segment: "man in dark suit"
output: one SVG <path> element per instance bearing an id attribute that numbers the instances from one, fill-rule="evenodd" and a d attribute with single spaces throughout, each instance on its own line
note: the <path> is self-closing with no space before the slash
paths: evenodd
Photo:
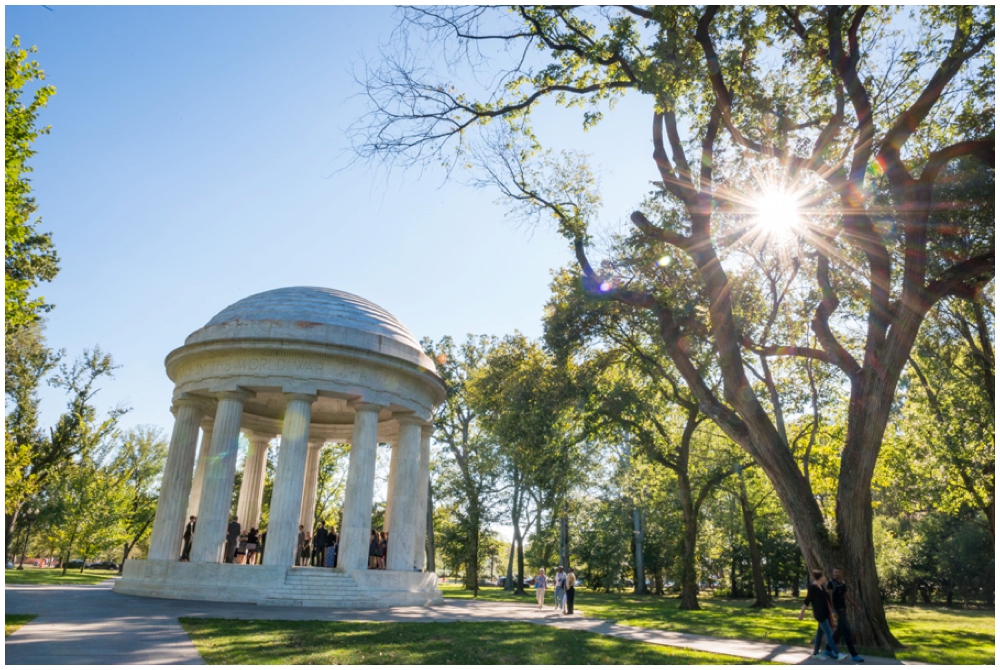
<path id="1" fill-rule="evenodd" d="M 192 544 L 196 523 L 196 516 L 190 516 L 189 521 L 186 526 L 183 536 L 183 546 L 182 550 L 181 561 L 189 561 Z"/>
<path id="2" fill-rule="evenodd" d="M 229 523 L 227 531 L 224 559 L 225 563 L 234 563 L 236 552 L 238 546 L 241 528 L 239 523 L 237 517 L 233 517 Z"/>
<path id="3" fill-rule="evenodd" d="M 326 546 L 326 541 L 328 533 L 324 521 L 320 521 L 319 526 L 313 537 L 313 542 L 312 565 L 320 567 L 324 566 L 324 554 Z"/>

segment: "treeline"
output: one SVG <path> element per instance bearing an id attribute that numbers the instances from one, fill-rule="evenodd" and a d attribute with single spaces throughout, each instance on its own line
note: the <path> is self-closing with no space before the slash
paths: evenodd
<path id="1" fill-rule="evenodd" d="M 752 599 L 753 606 L 768 607 L 774 597 L 797 597 L 809 578 L 792 526 L 768 478 L 749 456 L 702 415 L 656 340 L 656 323 L 620 306 L 591 297 L 572 273 L 564 272 L 555 279 L 541 343 L 517 334 L 503 338 L 479 337 L 423 343 L 448 385 L 448 398 L 435 417 L 435 544 L 446 569 L 463 575 L 466 588 L 475 590 L 488 570 L 507 575 L 506 588 L 515 588 L 541 567 L 572 564 L 590 589 L 678 596 L 683 608 L 697 609 L 700 594 Z M 878 586 L 883 601 L 977 605 L 994 603 L 994 519 L 993 306 L 991 285 L 981 302 L 944 301 L 928 317 L 905 373 L 872 485 Z M 769 367 L 771 384 L 798 403 L 783 416 L 789 448 L 815 493 L 829 532 L 835 535 L 835 499 L 845 431 L 842 384 L 808 361 Z M 513 528 L 513 543 L 499 540 L 497 525 Z"/>

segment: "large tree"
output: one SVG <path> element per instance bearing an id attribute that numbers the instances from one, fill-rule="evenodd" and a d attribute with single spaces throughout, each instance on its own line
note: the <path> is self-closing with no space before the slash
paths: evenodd
<path id="1" fill-rule="evenodd" d="M 498 486 L 499 460 L 496 443 L 480 429 L 476 410 L 470 402 L 469 380 L 478 372 L 495 341 L 487 336 L 470 336 L 458 346 L 451 337 L 444 337 L 437 344 L 425 338 L 422 342 L 425 352 L 436 361 L 438 371 L 447 386 L 446 400 L 434 415 L 434 436 L 436 443 L 444 447 L 443 461 L 437 487 L 439 499 L 452 501 L 455 513 L 448 544 L 456 547 L 465 567 L 465 588 L 478 593 L 479 569 L 484 555 L 487 524 L 492 520 Z"/>
<path id="2" fill-rule="evenodd" d="M 35 320 L 51 307 L 40 297 L 32 299 L 28 293 L 41 281 L 50 281 L 58 271 L 58 258 L 52 245 L 51 233 L 41 233 L 36 230 L 38 219 L 31 220 L 37 208 L 27 175 L 33 170 L 27 163 L 36 152 L 33 145 L 38 136 L 49 133 L 49 127 L 36 127 L 37 115 L 55 92 L 54 86 L 40 85 L 46 75 L 37 62 L 28 58 L 37 48 L 22 49 L 19 38 L 15 36 L 5 54 L 6 111 L 5 116 L 5 334 Z M 22 100 L 26 88 L 35 87 L 29 102 Z"/>
<path id="3" fill-rule="evenodd" d="M 993 222 L 973 215 L 993 203 L 943 200 L 936 184 L 962 157 L 976 161 L 974 171 L 992 185 L 994 158 L 994 8 L 978 6 L 924 7 L 908 21 L 891 8 L 832 6 L 817 7 L 623 6 L 612 8 L 545 7 L 413 9 L 407 14 L 408 39 L 423 28 L 433 44 L 444 44 L 444 66 L 472 65 L 465 73 L 492 72 L 486 81 L 441 74 L 406 40 L 366 76 L 371 112 L 356 128 L 360 155 L 407 164 L 439 161 L 479 163 L 485 175 L 518 204 L 552 215 L 573 248 L 584 285 L 596 295 L 647 310 L 657 319 L 665 348 L 700 408 L 728 437 L 748 452 L 774 484 L 809 568 L 841 567 L 864 613 L 857 625 L 859 642 L 887 650 L 899 647 L 887 624 L 878 588 L 872 532 L 871 482 L 900 377 L 927 311 L 946 297 L 974 300 L 995 272 Z M 600 205 L 585 165 L 568 157 L 536 161 L 543 146 L 530 121 L 541 100 L 584 107 L 583 124 L 593 125 L 629 90 L 645 95 L 651 111 L 655 191 L 631 219 L 648 253 L 627 264 L 593 263 L 592 230 Z M 837 485 L 835 528 L 830 529 L 779 424 L 781 393 L 754 388 L 748 366 L 762 358 L 803 357 L 838 371 L 850 389 Z M 741 309 L 742 292 L 755 279 L 748 258 L 752 249 L 784 260 L 788 288 L 780 297 L 785 324 Z M 661 279 L 639 272 L 661 256 L 684 266 L 698 297 L 691 305 L 672 300 Z M 692 337 L 710 340 L 722 387 L 714 388 L 686 350 Z M 932 214 L 948 211 L 948 225 L 934 225 Z M 460 90 L 443 80 L 474 82 Z M 475 129 L 491 142 L 476 145 Z"/>

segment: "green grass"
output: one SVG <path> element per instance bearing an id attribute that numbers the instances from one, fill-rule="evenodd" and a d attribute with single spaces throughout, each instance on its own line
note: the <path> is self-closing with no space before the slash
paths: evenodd
<path id="1" fill-rule="evenodd" d="M 25 567 L 24 570 L 9 569 L 5 570 L 5 583 L 9 585 L 38 584 L 46 585 L 95 584 L 109 578 L 117 576 L 117 572 L 110 570 L 86 570 L 81 574 L 78 568 L 68 570 L 64 577 L 61 568 L 43 568 Z"/>
<path id="2" fill-rule="evenodd" d="M 454 623 L 387 622 L 375 623 L 308 621 L 273 621 L 182 618 L 181 622 L 202 658 L 209 664 L 435 664 L 741 664 L 745 659 L 660 646 L 594 634 L 526 623 L 496 622 Z"/>
<path id="3" fill-rule="evenodd" d="M 806 621 L 798 621 L 797 616 L 802 601 L 786 598 L 776 601 L 776 607 L 766 610 L 749 609 L 749 601 L 702 598 L 700 611 L 680 611 L 678 598 L 595 593 L 584 589 L 576 589 L 576 610 L 587 616 L 611 620 L 625 625 L 735 639 L 756 640 L 810 647 L 816 625 L 807 614 Z M 995 617 L 993 611 L 952 610 L 936 607 L 888 606 L 887 615 L 891 629 L 906 648 L 897 652 L 897 658 L 932 663 L 959 664 L 993 664 L 995 660 Z M 534 589 L 524 596 L 516 596 L 497 587 L 480 588 L 479 598 L 484 600 L 534 603 Z M 446 598 L 472 598 L 472 593 L 456 585 L 442 585 L 442 590 Z"/>
<path id="4" fill-rule="evenodd" d="M 5 614 L 5 637 L 10 635 L 18 629 L 38 617 L 37 615 L 31 614 Z"/>

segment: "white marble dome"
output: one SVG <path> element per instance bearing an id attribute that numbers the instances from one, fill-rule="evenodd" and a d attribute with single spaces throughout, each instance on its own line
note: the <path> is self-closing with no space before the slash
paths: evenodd
<path id="1" fill-rule="evenodd" d="M 329 288 L 289 286 L 252 295 L 224 308 L 205 325 L 188 336 L 182 346 L 169 353 L 165 360 L 168 377 L 174 382 L 174 397 L 212 398 L 219 393 L 236 390 L 251 393 L 244 406 L 244 428 L 277 433 L 288 393 L 316 395 L 311 431 L 317 438 L 348 439 L 354 415 L 351 402 L 369 402 L 382 406 L 380 436 L 390 440 L 397 424 L 390 420 L 394 412 L 411 412 L 425 420 L 444 398 L 445 388 L 433 361 L 422 351 L 415 336 L 386 310 L 359 296 Z"/>
<path id="2" fill-rule="evenodd" d="M 255 294 L 233 303 L 214 316 L 205 326 L 191 334 L 185 341 L 186 345 L 227 340 L 271 340 L 296 341 L 356 348 L 409 361 L 436 373 L 435 365 L 423 352 L 416 338 L 397 318 L 381 307 L 359 296 L 335 289 L 319 287 L 286 287 Z"/>

